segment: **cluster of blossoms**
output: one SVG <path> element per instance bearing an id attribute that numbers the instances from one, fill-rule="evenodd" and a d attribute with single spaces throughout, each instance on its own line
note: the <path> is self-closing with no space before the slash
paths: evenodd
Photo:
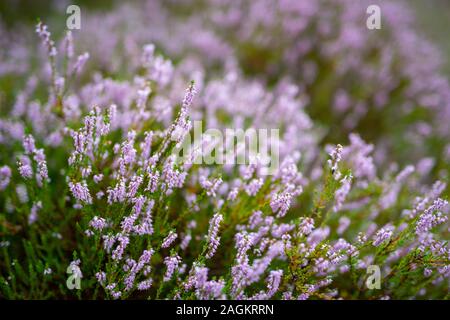
<path id="1" fill-rule="evenodd" d="M 364 6 L 350 1 L 251 1 L 219 0 L 204 6 L 209 14 L 188 16 L 182 23 L 169 2 L 149 1 L 133 6 L 123 5 L 101 18 L 87 12 L 80 35 L 67 34 L 58 46 L 52 39 L 46 25 L 40 22 L 36 30 L 45 49 L 40 70 L 29 70 L 29 78 L 22 90 L 17 88 L 10 109 L 0 121 L 0 262 L 0 295 L 7 297 L 58 297 L 75 294 L 68 290 L 54 291 L 54 282 L 65 276 L 68 264 L 82 280 L 82 298 L 247 299 L 273 299 L 446 298 L 450 279 L 447 175 L 437 166 L 450 163 L 440 152 L 432 160 L 420 147 L 409 161 L 421 160 L 409 165 L 389 152 L 393 146 L 388 131 L 366 143 L 368 116 L 382 119 L 392 113 L 392 103 L 399 100 L 405 105 L 390 121 L 399 121 L 401 113 L 429 106 L 438 117 L 450 110 L 449 100 L 445 81 L 435 73 L 437 66 L 424 67 L 415 56 L 416 33 L 408 31 L 409 19 L 400 15 L 398 25 L 393 20 L 399 6 L 386 4 L 387 23 L 394 29 L 384 38 L 371 38 L 365 44 L 360 29 L 356 25 Z M 279 164 L 270 176 L 263 160 L 245 164 L 193 164 L 188 160 L 211 150 L 211 140 L 189 141 L 193 120 L 201 120 L 205 129 L 250 128 L 279 128 Z M 406 129 L 442 139 L 448 130 L 424 119 Z M 370 265 L 380 265 L 383 281 L 382 289 L 375 291 L 363 286 Z M 345 125 L 341 131 L 311 111 L 317 107 Z M 367 92 L 355 93 L 347 87 L 350 74 L 359 83 L 368 83 Z M 176 150 L 187 140 L 194 154 L 180 159 Z M 375 50 L 380 61 L 359 68 Z M 323 87 L 324 76 L 334 84 L 324 92 L 314 89 Z M 261 55 L 261 68 L 255 71 L 251 60 Z M 75 45 L 90 51 L 74 58 Z M 245 149 L 245 141 L 237 144 L 236 154 Z M 199 4 L 194 0 L 185 3 L 194 7 Z M 42 83 L 36 84 L 36 75 L 42 77 Z M 401 40 L 401 36 L 411 36 L 410 41 Z M 149 22 L 155 32 L 149 35 Z M 41 89 L 49 90 L 43 99 Z"/>

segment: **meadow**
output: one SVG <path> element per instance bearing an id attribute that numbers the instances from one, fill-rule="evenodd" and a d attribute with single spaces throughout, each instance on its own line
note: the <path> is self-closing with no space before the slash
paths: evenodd
<path id="1" fill-rule="evenodd" d="M 320 299 L 449 299 L 450 276 L 449 215 L 450 137 L 450 96 L 448 43 L 439 44 L 421 28 L 415 7 L 407 1 L 358 0 L 255 0 L 150 0 L 128 2 L 108 1 L 98 4 L 75 0 L 80 10 L 80 29 L 68 30 L 66 8 L 73 3 L 46 1 L 47 7 L 10 0 L 0 6 L 0 299 L 274 299 L 295 300 Z M 198 142 L 190 139 L 197 121 L 202 132 L 224 133 L 228 130 L 275 130 L 279 134 L 268 145 L 277 147 L 277 165 L 272 167 L 262 155 L 246 149 L 246 139 L 239 139 L 232 150 L 237 157 L 247 150 L 246 162 L 197 161 L 222 151 L 210 134 L 203 134 Z M 381 29 L 368 30 L 366 8 L 373 3 L 381 8 Z M 191 146 L 183 158 L 176 156 L 181 145 Z"/>

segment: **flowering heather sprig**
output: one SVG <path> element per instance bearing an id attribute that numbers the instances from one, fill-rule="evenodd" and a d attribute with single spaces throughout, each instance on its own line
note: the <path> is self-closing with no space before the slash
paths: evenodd
<path id="1" fill-rule="evenodd" d="M 90 226 L 94 229 L 101 231 L 105 228 L 106 228 L 107 224 L 105 219 L 97 216 L 94 216 L 90 222 L 89 223 Z"/>
<path id="2" fill-rule="evenodd" d="M 221 178 L 217 178 L 213 180 L 212 181 L 207 179 L 205 176 L 201 175 L 199 179 L 199 184 L 200 182 L 201 187 L 205 189 L 208 196 L 216 197 L 216 194 L 217 190 L 222 183 L 222 179 Z"/>
<path id="3" fill-rule="evenodd" d="M 82 260 L 78 259 L 70 262 L 69 267 L 72 272 L 72 274 L 76 276 L 77 278 L 81 279 L 83 276 L 82 272 L 80 268 L 81 261 Z"/>
<path id="4" fill-rule="evenodd" d="M 228 202 L 229 201 L 233 201 L 237 198 L 239 190 L 239 189 L 235 187 L 231 189 L 227 197 Z"/>
<path id="5" fill-rule="evenodd" d="M 255 196 L 263 185 L 264 182 L 262 178 L 254 178 L 256 179 L 252 179 L 247 185 L 246 183 L 245 188 L 244 186 L 246 193 L 250 196 Z"/>
<path id="6" fill-rule="evenodd" d="M 398 194 L 405 181 L 415 170 L 414 166 L 408 164 L 402 171 L 398 173 L 395 179 L 394 183 L 391 184 L 380 198 L 379 202 L 382 209 L 386 209 L 392 206 L 397 200 Z"/>
<path id="7" fill-rule="evenodd" d="M 374 236 L 372 244 L 376 247 L 380 246 L 383 243 L 391 238 L 393 234 L 394 227 L 390 226 L 385 226 L 387 227 L 382 228 L 376 232 L 375 236 Z"/>
<path id="8" fill-rule="evenodd" d="M 434 201 L 432 205 L 427 208 L 422 215 L 420 215 L 419 219 L 416 226 L 416 234 L 419 235 L 430 231 L 434 227 L 447 221 L 448 217 L 443 215 L 442 211 L 448 206 L 448 201 L 439 198 Z"/>
<path id="9" fill-rule="evenodd" d="M 281 278 L 283 274 L 283 270 L 274 270 L 276 271 L 271 271 L 268 280 L 267 292 L 266 295 L 267 299 L 270 299 L 278 290 L 279 286 L 281 282 Z"/>
<path id="10" fill-rule="evenodd" d="M 280 218 L 285 216 L 290 207 L 292 196 L 290 192 L 286 191 L 285 191 L 281 193 L 275 193 L 272 197 L 270 204 L 271 208 L 274 213 L 277 213 L 277 217 Z"/>
<path id="11" fill-rule="evenodd" d="M 35 144 L 35 140 L 33 136 L 31 135 L 27 135 L 23 137 L 23 139 L 22 144 L 26 155 L 33 155 L 36 149 Z"/>
<path id="12" fill-rule="evenodd" d="M 81 73 L 82 70 L 84 66 L 89 58 L 89 53 L 85 52 L 77 57 L 77 59 L 73 67 L 72 72 L 77 74 Z"/>
<path id="13" fill-rule="evenodd" d="M 73 35 L 71 31 L 69 30 L 68 30 L 64 39 L 64 46 L 67 58 L 70 59 L 73 57 L 74 53 L 74 48 Z"/>
<path id="14" fill-rule="evenodd" d="M 171 230 L 168 235 L 164 239 L 161 245 L 162 248 L 167 248 L 171 246 L 173 242 L 177 239 L 178 235 L 177 233 L 172 230 Z"/>
<path id="15" fill-rule="evenodd" d="M 336 231 L 340 235 L 344 233 L 348 228 L 351 222 L 351 220 L 347 217 L 344 216 L 339 219 L 339 225 Z"/>
<path id="16" fill-rule="evenodd" d="M 108 195 L 108 201 L 107 199 L 108 204 L 111 204 L 115 202 L 124 202 L 126 198 L 127 195 L 125 182 L 122 178 L 116 185 L 114 188 L 110 188 L 106 191 Z"/>
<path id="17" fill-rule="evenodd" d="M 18 168 L 20 174 L 23 178 L 28 179 L 32 178 L 33 174 L 33 170 L 31 166 L 31 162 L 29 158 L 24 156 L 17 162 Z"/>
<path id="18" fill-rule="evenodd" d="M 92 198 L 89 192 L 86 181 L 81 183 L 79 182 L 76 183 L 70 182 L 68 184 L 73 196 L 78 200 L 85 203 L 90 204 L 92 203 Z"/>
<path id="19" fill-rule="evenodd" d="M 337 180 L 340 178 L 341 174 L 338 168 L 338 165 L 342 158 L 342 155 L 343 149 L 342 145 L 338 144 L 330 153 L 329 156 L 330 154 L 331 159 L 328 160 L 328 164 L 331 170 L 331 172 L 335 180 Z"/>
<path id="20" fill-rule="evenodd" d="M 347 175 L 340 181 L 342 185 L 340 188 L 336 190 L 335 195 L 335 203 L 333 209 L 334 212 L 338 212 L 341 208 L 349 192 L 350 192 L 352 179 L 352 175 Z"/>
<path id="21" fill-rule="evenodd" d="M 215 253 L 220 243 L 220 237 L 218 237 L 219 227 L 220 229 L 220 224 L 223 219 L 222 215 L 218 213 L 216 213 L 211 219 L 209 225 L 208 235 L 207 235 L 206 239 L 208 243 L 208 250 L 206 254 L 206 258 L 210 259 Z"/>
<path id="22" fill-rule="evenodd" d="M 145 190 L 150 192 L 153 193 L 157 190 L 159 183 L 160 176 L 160 172 L 158 171 L 154 171 L 156 172 L 150 172 L 148 175 L 148 185 L 146 189 Z"/>
<path id="23" fill-rule="evenodd" d="M 39 201 L 35 203 L 34 203 L 32 207 L 29 215 L 28 220 L 29 225 L 30 225 L 37 221 L 38 217 L 38 212 L 41 208 L 42 210 L 42 203 L 43 202 Z"/>
<path id="24" fill-rule="evenodd" d="M 177 145 L 181 143 L 186 135 L 189 131 L 191 127 L 191 122 L 188 118 L 188 110 L 192 103 L 197 91 L 194 82 L 191 82 L 190 86 L 186 89 L 186 93 L 183 99 L 181 108 L 177 118 L 175 122 L 171 128 L 171 140 L 174 141 Z"/>
<path id="25" fill-rule="evenodd" d="M 9 185 L 11 177 L 11 169 L 6 165 L 1 167 L 0 168 L 0 191 L 1 191 L 5 190 L 8 185 Z"/>
<path id="26" fill-rule="evenodd" d="M 119 261 L 122 259 L 124 252 L 130 241 L 129 236 L 126 234 L 119 234 L 116 238 L 117 242 L 119 243 L 116 248 L 112 253 L 112 256 L 113 260 Z"/>
<path id="27" fill-rule="evenodd" d="M 131 199 L 132 198 L 134 198 L 139 188 L 143 181 L 143 177 L 138 175 L 134 175 L 131 179 L 130 184 L 129 182 L 127 197 Z"/>
<path id="28" fill-rule="evenodd" d="M 302 217 L 300 220 L 299 227 L 298 225 L 299 236 L 306 236 L 310 234 L 314 229 L 314 222 L 313 218 L 306 218 Z"/>
<path id="29" fill-rule="evenodd" d="M 152 235 L 154 231 L 153 224 L 152 211 L 154 204 L 155 203 L 153 199 L 148 201 L 146 209 L 144 213 L 141 218 L 141 220 L 139 224 L 134 226 L 134 232 L 139 235 Z"/>
<path id="30" fill-rule="evenodd" d="M 106 273 L 102 271 L 95 273 L 95 276 L 98 282 L 102 285 L 104 285 L 106 282 Z"/>
<path id="31" fill-rule="evenodd" d="M 44 181 L 47 181 L 49 177 L 48 178 L 48 173 L 47 164 L 43 149 L 36 149 L 34 153 L 34 157 L 33 157 L 37 164 L 37 169 L 36 178 L 38 186 L 41 187 Z"/>
<path id="32" fill-rule="evenodd" d="M 178 255 L 173 255 L 168 257 L 167 256 L 164 260 L 164 264 L 166 265 L 166 271 L 164 275 L 163 280 L 165 282 L 169 281 L 172 277 L 174 273 L 178 268 L 178 267 L 182 260 L 181 259 Z"/>
<path id="33" fill-rule="evenodd" d="M 133 288 L 135 284 L 135 280 L 139 272 L 146 266 L 150 267 L 149 264 L 154 251 L 152 249 L 148 250 L 144 250 L 137 263 L 132 260 L 130 272 L 126 277 L 124 281 L 125 285 L 125 291 L 129 291 Z M 143 288 L 149 288 L 152 283 L 152 279 L 148 279 L 144 282 L 139 284 L 139 290 L 146 290 Z"/>
<path id="34" fill-rule="evenodd" d="M 52 57 L 56 56 L 57 52 L 54 41 L 50 38 L 51 35 L 49 31 L 48 32 L 48 27 L 41 22 L 39 22 L 36 26 L 36 32 L 39 36 L 41 39 L 43 44 L 46 48 L 50 57 Z"/>
<path id="35" fill-rule="evenodd" d="M 193 275 L 190 276 L 188 281 L 185 285 L 185 289 L 195 288 L 195 294 L 197 298 L 201 300 L 214 299 L 220 298 L 222 295 L 222 291 L 226 283 L 223 280 L 215 281 L 214 280 L 208 281 L 208 268 L 204 267 L 196 266 L 193 269 Z"/>
<path id="36" fill-rule="evenodd" d="M 134 144 L 136 135 L 136 131 L 132 130 L 128 132 L 126 141 L 122 143 L 121 148 L 121 155 L 119 161 L 120 171 L 121 175 L 125 175 L 126 174 L 127 166 L 130 167 L 133 165 L 136 160 L 136 156 L 137 152 L 135 148 L 134 149 Z"/>
<path id="37" fill-rule="evenodd" d="M 117 285 L 116 283 L 112 283 L 108 285 L 105 288 L 113 298 L 114 299 L 118 299 L 122 296 L 122 292 L 120 290 L 116 289 Z"/>

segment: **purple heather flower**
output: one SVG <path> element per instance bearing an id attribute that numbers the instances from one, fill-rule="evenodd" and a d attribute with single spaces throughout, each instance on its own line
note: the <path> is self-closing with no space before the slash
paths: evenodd
<path id="1" fill-rule="evenodd" d="M 264 182 L 263 179 L 259 178 L 255 178 L 257 179 L 253 179 L 244 187 L 246 192 L 249 196 L 255 196 L 258 192 L 262 186 Z"/>
<path id="2" fill-rule="evenodd" d="M 157 190 L 159 183 L 160 174 L 159 171 L 154 171 L 156 172 L 150 172 L 148 175 L 148 185 L 146 189 L 144 190 L 152 192 L 153 193 Z"/>
<path id="3" fill-rule="evenodd" d="M 28 202 L 29 199 L 27 189 L 25 185 L 24 184 L 20 184 L 16 186 L 16 193 L 20 202 L 20 203 L 24 203 Z"/>
<path id="4" fill-rule="evenodd" d="M 77 57 L 77 59 L 73 67 L 72 72 L 77 74 L 81 73 L 82 70 L 84 66 L 89 58 L 89 54 L 90 53 L 86 52 Z"/>
<path id="5" fill-rule="evenodd" d="M 106 281 L 106 273 L 102 271 L 95 273 L 95 276 L 98 282 L 102 285 L 104 285 Z"/>
<path id="6" fill-rule="evenodd" d="M 121 156 L 119 160 L 120 172 L 121 176 L 126 174 L 126 165 L 130 166 L 134 163 L 136 159 L 136 155 L 137 151 L 134 147 L 135 138 L 137 133 L 133 130 L 132 130 L 128 132 L 126 141 L 122 143 L 121 148 Z"/>
<path id="7" fill-rule="evenodd" d="M 300 237 L 301 236 L 306 236 L 310 234 L 313 231 L 314 227 L 314 221 L 312 218 L 306 217 L 307 218 L 303 217 L 301 219 L 298 228 Z"/>
<path id="8" fill-rule="evenodd" d="M 149 279 L 139 282 L 137 286 L 138 290 L 142 291 L 147 290 L 152 286 L 153 282 L 153 280 L 152 279 Z"/>
<path id="9" fill-rule="evenodd" d="M 116 238 L 116 239 L 119 243 L 115 250 L 112 253 L 112 259 L 118 261 L 122 259 L 125 248 L 128 246 L 130 240 L 127 234 L 119 234 Z"/>
<path id="10" fill-rule="evenodd" d="M 141 220 L 140 224 L 134 226 L 134 232 L 140 235 L 149 235 L 153 234 L 154 231 L 153 226 L 152 214 L 151 212 L 153 208 L 154 204 L 154 200 L 152 199 L 153 200 L 149 200 L 147 205 L 146 210 L 141 219 Z"/>
<path id="11" fill-rule="evenodd" d="M 249 219 L 248 224 L 249 229 L 252 230 L 256 229 L 259 225 L 263 223 L 263 215 L 261 211 L 260 210 L 256 210 L 258 211 L 253 212 Z"/>
<path id="12" fill-rule="evenodd" d="M 39 201 L 35 203 L 34 203 L 32 207 L 29 215 L 28 220 L 29 225 L 30 225 L 37 221 L 38 217 L 38 212 L 41 208 L 42 210 L 42 203 L 43 202 Z"/>
<path id="13" fill-rule="evenodd" d="M 337 233 L 340 235 L 344 233 L 350 225 L 351 221 L 348 217 L 347 217 L 344 216 L 339 219 L 339 225 L 337 229 Z"/>
<path id="14" fill-rule="evenodd" d="M 31 163 L 28 157 L 22 157 L 20 158 L 22 159 L 17 162 L 18 168 L 20 174 L 23 178 L 28 179 L 32 178 L 33 174 L 33 170 L 31 166 Z"/>
<path id="15" fill-rule="evenodd" d="M 182 104 L 182 108 L 186 109 L 190 107 L 197 92 L 196 88 L 194 83 L 192 82 L 190 86 L 186 89 L 186 93 L 183 99 Z"/>
<path id="16" fill-rule="evenodd" d="M 289 209 L 291 202 L 292 196 L 290 192 L 285 191 L 281 193 L 277 193 L 273 194 L 270 204 L 271 208 L 274 213 L 277 213 L 277 217 L 279 218 L 284 217 Z"/>
<path id="17" fill-rule="evenodd" d="M 328 163 L 334 178 L 337 180 L 340 178 L 341 174 L 339 170 L 338 169 L 338 165 L 342 158 L 343 147 L 339 144 L 329 153 L 331 159 L 328 160 Z"/>
<path id="18" fill-rule="evenodd" d="M 144 45 L 141 60 L 143 66 L 146 67 L 150 67 L 153 61 L 155 49 L 155 45 L 151 43 L 149 44 Z"/>
<path id="19" fill-rule="evenodd" d="M 172 243 L 176 240 L 178 236 L 177 233 L 172 230 L 171 230 L 168 235 L 164 239 L 161 245 L 162 248 L 166 248 L 170 247 Z"/>
<path id="20" fill-rule="evenodd" d="M 143 178 L 144 177 L 136 175 L 132 177 L 128 187 L 128 191 L 127 195 L 130 199 L 131 198 L 135 197 L 136 193 L 137 193 L 140 186 L 142 184 Z"/>
<path id="21" fill-rule="evenodd" d="M 235 187 L 231 189 L 227 197 L 227 200 L 230 201 L 234 201 L 237 197 L 239 190 L 239 189 Z"/>
<path id="22" fill-rule="evenodd" d="M 57 52 L 54 42 L 55 41 L 52 41 L 50 37 L 51 35 L 49 31 L 48 32 L 48 27 L 41 22 L 39 22 L 36 26 L 36 32 L 39 36 L 41 39 L 43 44 L 47 49 L 48 53 L 50 57 L 56 56 Z"/>
<path id="23" fill-rule="evenodd" d="M 160 56 L 158 56 L 153 59 L 151 66 L 148 68 L 149 74 L 149 78 L 157 83 L 162 87 L 163 87 L 169 83 L 173 73 L 173 66 L 171 61 L 167 60 Z"/>
<path id="24" fill-rule="evenodd" d="M 108 235 L 104 235 L 102 236 L 103 242 L 103 246 L 107 253 L 108 251 L 108 254 L 111 250 L 113 246 L 116 241 L 117 238 L 114 236 Z"/>
<path id="25" fill-rule="evenodd" d="M 146 132 L 145 131 L 145 136 L 144 141 L 140 144 L 141 150 L 141 158 L 144 162 L 145 164 L 145 161 L 148 161 L 151 155 L 151 150 L 154 133 L 150 131 Z"/>
<path id="26" fill-rule="evenodd" d="M 206 190 L 206 194 L 209 196 L 216 197 L 216 192 L 222 182 L 222 179 L 220 178 L 215 179 L 211 181 L 212 180 L 208 180 L 205 176 L 201 175 L 199 179 L 199 182 L 202 188 Z"/>
<path id="27" fill-rule="evenodd" d="M 103 174 L 97 174 L 93 176 L 93 179 L 95 183 L 100 183 L 98 182 L 102 181 L 103 177 Z"/>
<path id="28" fill-rule="evenodd" d="M 80 201 L 89 204 L 93 203 L 92 202 L 92 198 L 89 192 L 86 182 L 81 183 L 79 182 L 75 183 L 71 182 L 69 182 L 69 186 L 70 190 L 75 198 Z"/>
<path id="29" fill-rule="evenodd" d="M 149 94 L 150 96 L 151 90 L 151 89 L 147 86 L 140 90 L 138 90 L 137 94 L 138 96 L 136 101 L 136 105 L 138 109 L 145 109 L 146 104 Z"/>
<path id="30" fill-rule="evenodd" d="M 394 227 L 390 226 L 389 226 L 382 228 L 376 232 L 375 237 L 374 235 L 372 244 L 376 247 L 380 246 L 383 243 L 391 238 L 393 234 Z"/>
<path id="31" fill-rule="evenodd" d="M 106 228 L 107 224 L 105 219 L 100 217 L 94 216 L 92 220 L 89 223 L 89 224 L 92 228 L 100 231 Z"/>
<path id="32" fill-rule="evenodd" d="M 27 135 L 23 137 L 23 141 L 22 142 L 25 153 L 25 154 L 30 155 L 31 155 L 35 152 L 36 148 L 35 145 L 35 141 L 32 135 Z"/>
<path id="33" fill-rule="evenodd" d="M 274 238 L 281 238 L 285 235 L 286 235 L 295 228 L 295 225 L 293 224 L 284 223 L 280 224 L 274 224 L 272 227 L 272 231 L 271 233 Z M 264 229 L 262 228 L 261 228 L 260 231 Z"/>
<path id="34" fill-rule="evenodd" d="M 166 257 L 164 260 L 164 264 L 166 265 L 167 269 L 164 275 L 163 280 L 165 282 L 169 281 L 172 277 L 174 273 L 177 269 L 178 267 L 181 262 L 181 258 L 177 255 L 173 255 L 173 256 Z"/>
<path id="35" fill-rule="evenodd" d="M 267 291 L 265 295 L 267 299 L 270 299 L 278 290 L 281 280 L 283 274 L 283 270 L 273 270 L 275 271 L 270 271 L 270 273 L 268 279 Z"/>
<path id="36" fill-rule="evenodd" d="M 208 234 L 206 238 L 208 243 L 208 251 L 206 254 L 206 258 L 211 258 L 215 253 L 220 243 L 220 237 L 218 237 L 219 227 L 220 229 L 220 224 L 223 219 L 222 215 L 218 213 L 216 213 L 212 218 L 210 221 L 209 226 Z"/>
<path id="37" fill-rule="evenodd" d="M 68 58 L 72 58 L 74 54 L 74 49 L 73 36 L 71 30 L 67 31 L 66 36 L 64 39 L 65 48 L 66 50 L 66 54 Z"/>
<path id="38" fill-rule="evenodd" d="M 180 244 L 180 248 L 183 250 L 186 250 L 189 244 L 192 239 L 192 236 L 190 232 L 188 232 L 188 233 L 184 235 Z"/>
<path id="39" fill-rule="evenodd" d="M 171 140 L 176 142 L 177 145 L 181 143 L 191 128 L 191 122 L 188 118 L 188 111 L 193 101 L 194 97 L 196 93 L 196 89 L 194 83 L 190 83 L 192 84 L 186 89 L 186 93 L 183 99 L 181 109 L 177 118 L 171 129 Z"/>
<path id="40" fill-rule="evenodd" d="M 416 226 L 416 234 L 419 235 L 427 232 L 437 225 L 444 223 L 448 220 L 447 216 L 443 215 L 442 211 L 448 206 L 448 201 L 439 198 L 434 201 L 432 205 L 427 208 L 422 215 L 420 215 L 419 219 Z"/>
<path id="41" fill-rule="evenodd" d="M 132 213 L 131 215 L 124 217 L 121 223 L 122 232 L 125 234 L 129 234 L 134 228 L 134 224 L 138 217 L 138 216 L 136 213 Z"/>
<path id="42" fill-rule="evenodd" d="M 326 227 L 319 228 L 312 231 L 308 237 L 308 239 L 307 240 L 310 245 L 316 245 L 328 237 L 330 230 L 328 226 L 324 226 Z"/>
<path id="43" fill-rule="evenodd" d="M 117 300 L 118 299 L 122 296 L 122 292 L 118 290 L 115 290 L 117 285 L 115 284 L 117 283 L 112 283 L 105 287 L 106 291 L 107 289 L 109 293 L 110 293 L 113 298 Z"/>
<path id="44" fill-rule="evenodd" d="M 389 208 L 395 204 L 402 186 L 403 186 L 404 182 L 415 170 L 414 166 L 410 165 L 404 168 L 395 178 L 395 182 L 391 184 L 380 198 L 379 202 L 382 209 L 386 209 Z"/>
<path id="45" fill-rule="evenodd" d="M 347 175 L 349 176 L 345 176 L 340 182 L 342 184 L 340 188 L 336 190 L 335 195 L 335 203 L 333 209 L 334 212 L 338 212 L 341 208 L 347 196 L 350 191 L 351 187 L 352 175 Z"/>
<path id="46" fill-rule="evenodd" d="M 36 178 L 38 186 L 41 187 L 43 182 L 48 180 L 48 173 L 47 164 L 43 150 L 44 149 L 39 149 L 35 150 L 34 160 L 37 161 L 37 171 Z"/>
<path id="47" fill-rule="evenodd" d="M 8 185 L 9 185 L 11 176 L 11 169 L 6 165 L 1 167 L 0 168 L 0 191 L 1 191 L 5 190 Z"/>

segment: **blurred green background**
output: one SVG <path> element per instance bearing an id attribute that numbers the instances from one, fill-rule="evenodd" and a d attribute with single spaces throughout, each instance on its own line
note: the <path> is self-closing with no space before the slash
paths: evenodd
<path id="1" fill-rule="evenodd" d="M 409 0 L 416 13 L 418 28 L 420 30 L 427 36 L 427 38 L 437 45 L 442 51 L 443 56 L 445 59 L 445 73 L 450 76 L 450 0 Z"/>

